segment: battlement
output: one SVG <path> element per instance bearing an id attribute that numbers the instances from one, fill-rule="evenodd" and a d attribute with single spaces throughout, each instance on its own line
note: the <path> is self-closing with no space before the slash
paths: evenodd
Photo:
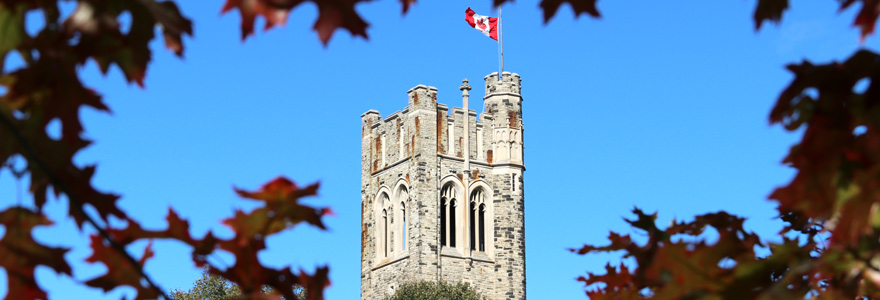
<path id="1" fill-rule="evenodd" d="M 364 147 L 365 155 L 373 158 L 369 167 L 371 173 L 378 172 L 401 161 L 428 151 L 432 154 L 451 159 L 465 159 L 464 150 L 468 148 L 468 159 L 474 162 L 489 165 L 500 163 L 510 163 L 523 165 L 522 152 L 522 127 L 519 108 L 522 100 L 518 93 L 521 80 L 518 74 L 505 72 L 502 81 L 498 81 L 497 72 L 485 77 L 487 91 L 495 91 L 483 98 L 487 101 L 484 111 L 478 115 L 475 110 L 469 109 L 466 117 L 462 107 L 450 107 L 437 101 L 437 88 L 424 85 L 418 85 L 408 90 L 408 104 L 403 110 L 395 112 L 383 118 L 377 110 L 370 110 L 362 115 L 362 133 L 364 139 L 370 139 L 369 147 Z M 465 134 L 464 122 L 468 122 L 469 133 Z M 469 143 L 469 147 L 463 147 L 465 142 Z"/>
<path id="2" fill-rule="evenodd" d="M 484 77 L 485 85 L 485 93 L 488 98 L 491 94 L 500 93 L 511 93 L 519 95 L 521 90 L 521 78 L 519 74 L 507 72 L 503 72 L 502 81 L 499 82 L 498 77 L 498 72 L 494 72 Z"/>

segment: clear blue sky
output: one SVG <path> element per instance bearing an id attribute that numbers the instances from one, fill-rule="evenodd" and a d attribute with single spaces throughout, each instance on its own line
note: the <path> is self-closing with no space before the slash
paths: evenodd
<path id="1" fill-rule="evenodd" d="M 565 250 L 588 243 L 604 244 L 609 231 L 631 232 L 622 220 L 633 206 L 660 213 L 661 224 L 720 209 L 749 217 L 746 227 L 770 238 L 782 227 L 766 197 L 774 187 L 786 183 L 794 173 L 779 162 L 798 136 L 768 125 L 767 115 L 779 92 L 792 78 L 783 65 L 807 59 L 818 62 L 845 59 L 859 47 L 878 48 L 875 36 L 860 46 L 857 31 L 851 27 L 855 10 L 837 14 L 836 1 L 795 2 L 780 27 L 770 24 L 756 34 L 751 18 L 755 1 L 599 1 L 603 19 L 574 18 L 568 5 L 545 27 L 537 0 L 524 0 L 504 6 L 505 70 L 521 74 L 524 96 L 527 288 L 530 299 L 583 299 L 583 287 L 573 279 L 589 270 L 598 271 L 617 256 L 577 256 Z M 338 215 L 327 218 L 329 233 L 302 226 L 272 239 L 260 259 L 271 265 L 311 269 L 329 263 L 333 285 L 325 292 L 329 299 L 358 299 L 360 286 L 360 114 L 374 108 L 385 116 L 406 106 L 406 90 L 421 83 L 439 88 L 438 101 L 454 107 L 462 105 L 458 86 L 464 77 L 479 85 L 485 75 L 497 71 L 497 44 L 466 25 L 463 11 L 470 5 L 477 13 L 498 16 L 488 1 L 420 1 L 403 17 L 399 1 L 384 0 L 356 6 L 370 24 L 368 42 L 339 30 L 325 49 L 310 28 L 316 16 L 316 6 L 306 3 L 292 13 L 287 25 L 240 42 L 238 12 L 221 16 L 219 1 L 177 1 L 183 12 L 195 21 L 195 37 L 186 40 L 186 59 L 177 59 L 156 40 L 145 89 L 126 84 L 117 68 L 103 77 L 92 62 L 82 69 L 84 81 L 104 95 L 114 114 L 83 111 L 87 135 L 96 143 L 76 157 L 77 164 L 98 164 L 95 186 L 124 195 L 119 205 L 148 228 L 164 228 L 168 206 L 191 221 L 193 233 L 200 236 L 209 230 L 227 238 L 231 232 L 218 223 L 236 208 L 250 209 L 254 205 L 235 196 L 232 186 L 253 189 L 281 174 L 303 184 L 321 181 L 320 195 L 307 202 L 332 208 Z M 81 262 L 91 254 L 86 239 L 65 216 L 67 202 L 51 200 L 45 210 L 61 226 L 37 230 L 36 238 L 45 243 L 75 247 L 66 257 L 74 263 L 74 279 L 38 268 L 37 278 L 54 299 L 117 299 L 133 290 L 122 288 L 106 295 L 77 283 L 103 274 L 105 268 Z M 157 257 L 147 263 L 147 270 L 165 289 L 186 288 L 200 276 L 181 243 L 156 241 Z M 0 208 L 20 203 L 32 206 L 26 183 L 14 181 L 8 171 L 0 171 Z M 217 255 L 211 260 L 222 267 L 234 262 L 230 255 Z M 483 90 L 474 90 L 472 99 L 482 99 Z M 139 255 L 144 243 L 130 249 Z M 0 297 L 6 294 L 6 284 L 0 284 Z M 470 105 L 481 111 L 482 100 Z"/>

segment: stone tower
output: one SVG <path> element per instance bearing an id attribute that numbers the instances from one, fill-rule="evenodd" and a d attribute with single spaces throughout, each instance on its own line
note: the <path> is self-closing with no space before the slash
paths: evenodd
<path id="1" fill-rule="evenodd" d="M 525 299 L 524 181 L 523 130 L 519 74 L 504 72 L 501 82 L 497 72 L 485 77 L 484 109 L 478 118 L 475 111 L 454 107 L 450 111 L 446 105 L 437 103 L 437 88 L 419 85 L 408 91 L 408 106 L 383 118 L 375 109 L 362 114 L 362 224 L 361 299 L 382 299 L 406 282 L 424 280 L 468 283 L 490 299 Z M 461 86 L 463 101 L 467 103 L 471 87 L 466 79 Z"/>

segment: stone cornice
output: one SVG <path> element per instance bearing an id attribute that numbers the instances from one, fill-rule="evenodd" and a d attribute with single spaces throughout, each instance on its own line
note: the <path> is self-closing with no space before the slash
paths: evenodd
<path id="1" fill-rule="evenodd" d="M 398 165 L 411 159 L 412 155 L 401 160 L 399 160 L 384 168 L 375 172 L 371 173 L 371 176 L 374 177 L 382 175 L 385 171 L 392 169 Z"/>

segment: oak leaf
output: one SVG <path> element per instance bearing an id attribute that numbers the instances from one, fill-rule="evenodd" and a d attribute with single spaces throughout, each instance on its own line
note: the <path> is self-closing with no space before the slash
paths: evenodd
<path id="1" fill-rule="evenodd" d="M 313 26 L 323 44 L 326 46 L 336 29 L 341 28 L 348 30 L 352 35 L 367 38 L 366 29 L 368 25 L 355 10 L 355 5 L 359 2 L 364 2 L 368 0 L 228 0 L 220 12 L 225 13 L 233 9 L 238 9 L 242 19 L 241 28 L 242 41 L 253 33 L 256 16 L 262 16 L 266 21 L 265 29 L 269 29 L 275 26 L 284 24 L 291 10 L 305 1 L 312 1 L 318 8 L 318 17 Z M 409 2 L 403 0 L 404 10 L 408 9 Z"/>
<path id="2" fill-rule="evenodd" d="M 564 3 L 568 3 L 572 8 L 576 17 L 583 13 L 587 14 L 594 18 L 600 18 L 601 14 L 596 7 L 596 2 L 599 0 L 541 0 L 540 6 L 543 11 L 544 21 L 545 25 L 549 20 L 553 18 L 560 6 Z M 496 0 L 496 6 L 499 5 L 498 0 Z"/>
<path id="3" fill-rule="evenodd" d="M 0 241 L 0 267 L 6 270 L 8 281 L 8 293 L 6 299 L 47 299 L 47 295 L 37 284 L 35 280 L 35 268 L 41 265 L 46 266 L 58 273 L 71 275 L 71 268 L 65 260 L 64 256 L 68 249 L 62 248 L 50 247 L 40 244 L 33 239 L 31 232 L 34 227 L 54 224 L 44 215 L 22 207 L 12 207 L 0 212 L 0 225 L 5 226 L 5 233 Z"/>

